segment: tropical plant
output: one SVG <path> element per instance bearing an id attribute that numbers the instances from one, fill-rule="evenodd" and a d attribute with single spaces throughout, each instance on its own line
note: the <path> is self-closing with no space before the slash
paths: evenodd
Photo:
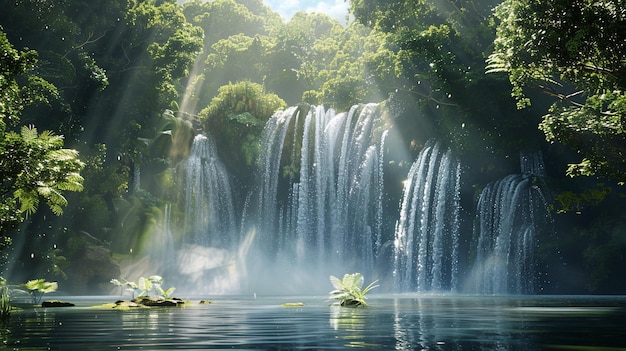
<path id="1" fill-rule="evenodd" d="M 176 288 L 175 287 L 171 287 L 166 290 L 162 289 L 163 278 L 157 275 L 153 275 L 148 278 L 140 277 L 137 282 L 128 281 L 122 278 L 121 281 L 117 279 L 112 279 L 110 282 L 115 285 L 123 288 L 126 287 L 126 291 L 131 293 L 132 298 L 135 298 L 135 294 L 139 297 L 148 294 L 153 291 L 160 297 L 167 299 L 173 298 L 171 295 Z"/>
<path id="2" fill-rule="evenodd" d="M 42 298 L 44 294 L 54 292 L 58 289 L 58 282 L 49 282 L 41 278 L 39 279 L 30 280 L 21 286 L 27 289 L 27 293 L 31 296 L 33 303 L 36 304 L 40 303 Z"/>
<path id="3" fill-rule="evenodd" d="M 156 275 L 149 277 L 149 281 L 153 284 L 154 291 L 155 289 L 158 294 L 158 295 L 166 299 L 172 298 L 171 294 L 173 293 L 176 288 L 175 287 L 171 287 L 166 290 L 162 289 L 163 279 L 161 276 Z"/>
<path id="4" fill-rule="evenodd" d="M 338 300 L 341 306 L 366 306 L 366 293 L 380 285 L 376 285 L 378 279 L 372 282 L 363 289 L 364 279 L 360 273 L 354 273 L 352 274 L 345 274 L 342 280 L 334 276 L 330 275 L 330 281 L 334 288 L 336 289 L 330 292 L 330 298 Z"/>
<path id="5" fill-rule="evenodd" d="M 64 138 L 49 131 L 44 131 L 40 135 L 35 127 L 22 126 L 19 142 L 23 144 L 25 156 L 27 160 L 25 170 L 14 179 L 17 188 L 14 192 L 14 196 L 20 203 L 20 212 L 29 215 L 35 212 L 41 200 L 46 203 L 52 212 L 56 215 L 62 215 L 64 206 L 68 203 L 62 192 L 67 191 L 83 191 L 83 178 L 79 173 L 84 165 L 78 158 L 77 150 L 62 148 Z M 28 164 L 34 160 L 38 160 L 37 165 L 29 167 Z"/>
<path id="6" fill-rule="evenodd" d="M 32 69 L 37 61 L 37 53 L 33 51 L 21 52 L 13 48 L 4 33 L 0 30 L 0 49 L 4 54 L 0 61 L 0 135 L 0 177 L 3 181 L 0 187 L 0 234 L 5 235 L 37 210 L 39 203 L 45 203 L 54 214 L 60 215 L 67 203 L 64 193 L 70 191 L 81 191 L 83 178 L 79 175 L 83 165 L 78 158 L 78 154 L 75 150 L 63 148 L 63 137 L 47 130 L 38 134 L 36 127 L 22 126 L 19 132 L 20 116 L 26 107 L 38 103 L 46 104 L 59 93 L 52 85 L 34 74 Z M 28 83 L 22 84 L 18 83 L 24 81 Z"/>

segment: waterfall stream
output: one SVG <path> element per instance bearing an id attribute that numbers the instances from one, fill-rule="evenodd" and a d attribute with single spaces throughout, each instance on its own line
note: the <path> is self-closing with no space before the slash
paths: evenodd
<path id="1" fill-rule="evenodd" d="M 267 122 L 260 139 L 261 152 L 256 164 L 255 183 L 244 196 L 246 204 L 236 205 L 228 171 L 219 159 L 216 145 L 208 135 L 196 135 L 185 165 L 184 244 L 214 256 L 190 274 L 217 267 L 232 267 L 220 270 L 215 283 L 239 288 L 243 279 L 249 287 L 260 281 L 270 286 L 269 277 L 297 276 L 303 283 L 311 285 L 308 277 L 315 274 L 325 277 L 358 271 L 370 279 L 384 279 L 394 292 L 468 292 L 486 294 L 531 293 L 535 291 L 537 233 L 545 221 L 547 210 L 539 183 L 545 172 L 540 154 L 526 153 L 520 156 L 522 174 L 514 174 L 487 185 L 480 195 L 475 215 L 476 229 L 471 247 L 467 235 L 462 233 L 462 214 L 473 210 L 461 208 L 461 162 L 450 149 L 435 141 L 427 142 L 409 169 L 397 210 L 390 209 L 390 199 L 385 189 L 386 143 L 391 125 L 383 117 L 379 104 L 354 105 L 348 112 L 337 113 L 323 106 L 293 107 L 275 113 Z M 461 261 L 462 247 L 470 250 L 470 262 Z M 199 256 L 180 255 L 191 267 Z M 227 282 L 229 273 L 240 283 Z"/>
<path id="2" fill-rule="evenodd" d="M 467 291 L 472 293 L 489 294 L 531 294 L 537 292 L 537 268 L 536 249 L 538 245 L 538 233 L 550 223 L 548 205 L 541 189 L 541 176 L 545 175 L 543 162 L 539 153 L 530 154 L 522 153 L 520 157 L 522 173 L 509 175 L 486 186 L 481 193 L 477 205 L 475 225 L 475 257 L 470 278 L 467 283 Z"/>
<path id="3" fill-rule="evenodd" d="M 452 157 L 450 150 L 442 150 L 440 143 L 428 143 L 412 166 L 405 184 L 399 219 L 396 228 L 394 244 L 394 277 L 396 290 L 424 292 L 429 291 L 453 291 L 457 289 L 458 270 L 460 195 L 460 162 Z"/>
<path id="4" fill-rule="evenodd" d="M 382 125 L 376 104 L 353 107 L 348 113 L 335 114 L 334 110 L 325 110 L 323 106 L 312 107 L 301 119 L 299 110 L 291 109 L 276 113 L 266 125 L 263 139 L 266 146 L 263 159 L 260 193 L 260 217 L 258 222 L 262 223 L 265 240 L 282 244 L 275 248 L 275 255 L 289 257 L 295 265 L 313 265 L 330 267 L 334 265 L 371 272 L 375 267 L 376 243 L 380 244 L 380 228 L 383 184 L 382 179 L 382 150 L 384 143 L 383 131 L 373 130 Z M 279 167 L 292 167 L 299 164 L 298 179 L 284 180 L 285 174 Z M 279 204 L 277 184 L 291 182 L 289 194 Z M 284 145 L 289 130 L 295 133 L 301 129 L 300 144 Z M 283 155 L 283 149 L 291 151 L 290 155 Z M 298 129 L 298 121 L 302 121 L 302 126 Z M 288 157 L 298 155 L 296 159 Z"/>

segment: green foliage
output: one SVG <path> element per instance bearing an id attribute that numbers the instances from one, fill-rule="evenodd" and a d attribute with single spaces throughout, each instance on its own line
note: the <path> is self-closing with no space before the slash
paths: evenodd
<path id="1" fill-rule="evenodd" d="M 567 172 L 570 176 L 603 175 L 623 182 L 626 172 L 626 165 L 621 151 L 626 147 L 622 120 L 626 114 L 626 59 L 626 16 L 615 1 L 563 1 L 541 2 L 525 0 L 507 0 L 498 6 L 495 13 L 499 20 L 493 53 L 488 57 L 487 73 L 506 72 L 512 85 L 512 95 L 517 101 L 520 108 L 529 106 L 531 101 L 527 94 L 528 89 L 533 88 L 543 92 L 555 102 L 543 119 L 541 127 L 548 141 L 568 144 L 582 156 L 581 162 L 570 166 Z"/>
<path id="2" fill-rule="evenodd" d="M 345 274 L 342 280 L 334 276 L 330 275 L 330 281 L 335 289 L 329 293 L 331 299 L 339 300 L 339 304 L 342 306 L 366 306 L 366 294 L 371 290 L 379 286 L 380 285 L 375 285 L 377 280 L 371 283 L 364 288 L 363 289 L 364 279 L 360 273 L 354 273 L 352 274 Z"/>
<path id="3" fill-rule="evenodd" d="M 26 289 L 31 296 L 33 304 L 39 304 L 44 294 L 49 293 L 55 292 L 58 288 L 58 282 L 49 282 L 44 279 L 33 279 L 35 280 L 30 280 L 23 284 L 22 283 L 22 287 Z"/>
<path id="4" fill-rule="evenodd" d="M 252 37 L 241 34 L 237 34 L 224 39 L 220 39 L 215 43 L 211 45 L 206 61 L 206 66 L 204 75 L 211 78 L 209 83 L 213 86 L 219 87 L 218 84 L 225 85 L 233 81 L 251 81 L 261 83 L 269 73 L 267 63 L 269 59 L 268 56 L 274 44 L 273 40 L 266 36 L 258 34 Z M 215 93 L 214 87 L 211 88 L 207 93 Z"/>
<path id="5" fill-rule="evenodd" d="M 286 108 L 286 103 L 275 94 L 266 92 L 260 84 L 249 82 L 234 83 L 220 88 L 218 96 L 212 100 L 211 104 L 199 113 L 198 117 L 205 122 L 206 128 L 222 147 L 220 148 L 221 158 L 232 172 L 240 177 L 250 176 L 247 168 L 251 166 L 256 158 L 259 151 L 258 145 L 263 128 L 266 122 L 275 111 Z"/>
<path id="6" fill-rule="evenodd" d="M 390 76 L 382 76 L 390 72 L 384 66 L 390 62 L 383 62 L 385 55 L 389 53 L 385 36 L 373 31 L 358 23 L 354 23 L 345 28 L 327 15 L 301 12 L 295 14 L 290 21 L 282 26 L 280 32 L 275 33 L 276 43 L 270 55 L 269 70 L 265 83 L 291 104 L 296 104 L 302 101 L 313 104 L 325 104 L 341 111 L 348 110 L 352 105 L 367 101 L 377 102 L 387 97 L 389 82 L 384 80 Z"/>
<path id="7" fill-rule="evenodd" d="M 555 196 L 555 201 L 559 203 L 560 207 L 557 211 L 557 213 L 565 213 L 573 211 L 578 214 L 582 213 L 583 208 L 598 206 L 607 196 L 613 192 L 612 188 L 603 183 L 599 183 L 594 186 L 588 188 L 581 192 L 565 191 L 561 192 Z"/>
<path id="8" fill-rule="evenodd" d="M 233 35 L 242 34 L 248 36 L 253 36 L 256 34 L 264 34 L 266 23 L 275 23 L 279 20 L 277 14 L 272 11 L 266 6 L 258 3 L 254 6 L 251 1 L 247 4 L 241 1 L 227 0 L 219 0 L 208 2 L 197 0 L 186 2 L 183 10 L 186 17 L 190 23 L 200 26 L 205 31 L 205 47 L 208 47 L 219 40 L 227 38 Z"/>
<path id="9" fill-rule="evenodd" d="M 27 158 L 26 167 L 19 173 L 15 179 L 16 190 L 14 192 L 14 196 L 20 204 L 20 212 L 28 215 L 34 213 L 41 199 L 45 202 L 55 215 L 60 215 L 63 211 L 63 207 L 67 205 L 67 199 L 62 195 L 62 191 L 82 191 L 83 178 L 79 173 L 84 164 L 78 159 L 78 151 L 70 149 L 62 149 L 62 137 L 55 135 L 48 131 L 38 134 L 36 128 L 22 127 L 20 136 L 25 157 Z M 10 139 L 17 139 L 17 135 L 12 135 Z"/>
<path id="10" fill-rule="evenodd" d="M 67 280 L 67 275 L 63 270 L 67 265 L 67 257 L 62 255 L 63 251 L 58 248 L 56 248 L 49 251 L 47 257 L 50 261 L 51 265 L 50 272 L 52 275 L 60 277 Z"/>
<path id="11" fill-rule="evenodd" d="M 69 191 L 81 191 L 83 179 L 80 174 L 83 164 L 78 158 L 78 151 L 63 148 L 63 137 L 46 130 L 39 135 L 36 128 L 23 126 L 20 132 L 7 131 L 5 121 L 9 122 L 10 126 L 16 126 L 19 119 L 18 114 L 29 104 L 36 102 L 46 102 L 51 92 L 55 92 L 56 88 L 46 81 L 34 75 L 28 75 L 28 84 L 20 87 L 16 80 L 20 74 L 28 74 L 28 70 L 34 62 L 34 52 L 20 53 L 13 49 L 4 34 L 0 32 L 0 44 L 6 52 L 0 74 L 0 95 L 8 99 L 0 103 L 0 175 L 3 181 L 0 191 L 0 215 L 0 233 L 4 234 L 27 216 L 35 212 L 40 202 L 44 202 L 55 214 L 60 215 L 68 202 L 62 193 Z"/>
<path id="12" fill-rule="evenodd" d="M 10 292 L 9 288 L 6 283 L 6 279 L 0 276 L 0 320 L 8 318 L 10 314 L 12 308 L 10 302 Z"/>
<path id="13" fill-rule="evenodd" d="M 140 297 L 153 292 L 158 296 L 165 299 L 169 299 L 172 298 L 172 294 L 175 290 L 175 288 L 171 287 L 166 290 L 162 289 L 163 277 L 156 275 L 154 275 L 147 278 L 141 276 L 137 282 L 128 281 L 124 279 L 120 280 L 112 278 L 111 283 L 116 286 L 119 286 L 126 289 L 126 291 L 130 292 L 133 298 L 136 296 Z"/>
<path id="14" fill-rule="evenodd" d="M 29 50 L 21 52 L 17 50 L 12 46 L 4 32 L 0 30 L 0 51 L 3 53 L 0 57 L 0 133 L 4 133 L 7 127 L 12 127 L 16 125 L 19 120 L 19 116 L 26 104 L 22 96 L 21 89 L 16 80 L 17 77 L 32 69 L 37 60 L 37 54 L 34 50 Z"/>
<path id="15" fill-rule="evenodd" d="M 199 110 L 208 105 L 212 98 L 216 96 L 219 88 L 232 82 L 250 80 L 261 84 L 267 71 L 266 66 L 268 51 L 272 44 L 267 36 L 268 29 L 282 22 L 278 16 L 259 0 L 238 1 L 230 0 L 204 1 L 196 0 L 185 2 L 183 10 L 188 22 L 203 29 L 204 33 L 204 50 L 198 56 L 196 60 L 196 66 L 198 70 L 190 80 L 195 81 L 194 97 L 198 102 Z M 194 108 L 185 111 L 196 115 L 198 111 Z"/>
<path id="16" fill-rule="evenodd" d="M 364 80 L 367 84 L 373 80 L 381 91 L 382 96 L 389 97 L 390 107 L 396 111 L 396 122 L 403 126 L 401 132 L 407 142 L 420 140 L 427 129 L 428 136 L 450 141 L 450 145 L 459 153 L 470 157 L 474 154 L 484 154 L 485 148 L 491 147 L 504 154 L 515 152 L 522 148 L 534 146 L 541 137 L 536 128 L 535 116 L 517 111 L 509 95 L 510 83 L 496 75 L 485 75 L 485 57 L 495 38 L 492 9 L 497 1 L 456 1 L 443 3 L 429 0 L 365 1 L 351 1 L 350 10 L 358 22 L 373 29 L 383 41 L 369 54 L 365 53 L 368 72 L 375 72 Z M 476 157 L 481 162 L 490 162 L 485 157 Z"/>
<path id="17" fill-rule="evenodd" d="M 266 93 L 260 84 L 245 81 L 239 83 L 226 85 L 220 88 L 218 96 L 214 98 L 209 106 L 200 113 L 199 118 L 206 120 L 210 127 L 212 125 L 218 126 L 227 123 L 225 120 L 248 127 L 258 127 L 263 125 L 271 116 L 276 111 L 286 107 L 285 102 L 276 95 L 271 93 Z"/>
<path id="18" fill-rule="evenodd" d="M 590 292 L 596 293 L 604 291 L 619 291 L 621 287 L 621 280 L 614 278 L 621 275 L 625 261 L 623 253 L 626 249 L 626 218 L 622 215 L 623 201 L 613 202 L 611 207 L 604 207 L 603 213 L 593 219 L 586 217 L 586 226 L 578 228 L 569 239 L 573 247 L 568 248 L 571 252 L 577 254 L 584 263 L 583 267 L 587 270 L 588 278 L 585 283 Z"/>

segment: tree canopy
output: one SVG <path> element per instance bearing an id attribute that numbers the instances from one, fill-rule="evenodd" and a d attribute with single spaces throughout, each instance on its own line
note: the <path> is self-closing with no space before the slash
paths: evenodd
<path id="1" fill-rule="evenodd" d="M 36 53 L 32 50 L 21 52 L 12 47 L 3 31 L 0 31 L 0 50 L 3 54 L 0 63 L 0 95 L 3 99 L 0 103 L 0 175 L 2 182 L 0 189 L 0 235 L 5 236 L 29 215 L 36 211 L 40 202 L 45 203 L 57 215 L 61 215 L 68 201 L 63 194 L 66 191 L 82 191 L 83 179 L 79 172 L 83 166 L 76 150 L 63 148 L 63 138 L 49 131 L 39 133 L 35 127 L 22 126 L 20 132 L 12 131 L 19 126 L 21 113 L 25 107 L 32 103 L 48 101 L 48 93 L 56 94 L 54 86 L 32 73 L 37 62 Z M 22 77 L 28 83 L 21 85 L 16 81 Z"/>
<path id="2" fill-rule="evenodd" d="M 586 175 L 606 176 L 623 182 L 626 178 L 624 118 L 626 118 L 626 97 L 624 93 L 626 86 L 626 16 L 623 1 L 562 1 L 544 2 L 520 0 L 506 0 L 496 8 L 496 15 L 499 21 L 494 51 L 488 58 L 488 72 L 506 72 L 513 86 L 512 96 L 516 98 L 520 107 L 528 106 L 531 102 L 527 89 L 537 89 L 548 95 L 554 101 L 540 126 L 549 142 L 557 141 L 570 145 L 583 157 L 579 163 L 570 165 L 567 171 L 569 176 Z"/>

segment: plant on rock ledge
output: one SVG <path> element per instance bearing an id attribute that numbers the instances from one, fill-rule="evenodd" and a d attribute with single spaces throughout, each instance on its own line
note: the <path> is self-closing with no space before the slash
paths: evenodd
<path id="1" fill-rule="evenodd" d="M 163 278 L 157 275 L 153 275 L 148 278 L 142 277 L 141 276 L 137 282 L 128 281 L 124 279 L 121 281 L 117 279 L 112 279 L 110 282 L 115 285 L 122 287 L 126 287 L 126 291 L 131 293 L 132 298 L 135 298 L 135 293 L 137 297 L 144 296 L 154 290 L 158 296 L 164 299 L 168 299 L 172 298 L 171 294 L 174 292 L 175 288 L 171 287 L 165 291 L 162 287 L 163 282 Z"/>
<path id="2" fill-rule="evenodd" d="M 330 282 L 336 289 L 330 292 L 330 298 L 338 300 L 341 306 L 366 306 L 367 304 L 365 301 L 367 292 L 379 286 L 375 284 L 379 280 L 375 280 L 364 288 L 363 289 L 364 279 L 360 273 L 354 273 L 352 274 L 345 274 L 342 280 L 334 276 L 330 275 Z"/>

